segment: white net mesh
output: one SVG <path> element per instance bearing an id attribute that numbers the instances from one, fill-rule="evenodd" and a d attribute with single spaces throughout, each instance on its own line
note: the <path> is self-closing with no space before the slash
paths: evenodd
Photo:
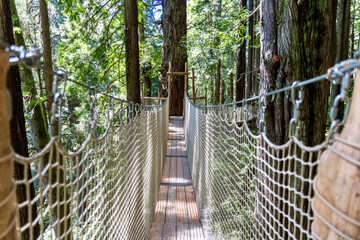
<path id="1" fill-rule="evenodd" d="M 311 148 L 305 146 L 294 137 L 282 146 L 273 145 L 264 134 L 254 135 L 246 123 L 233 121 L 232 107 L 219 106 L 215 107 L 206 107 L 193 104 L 187 97 L 185 115 L 185 132 L 187 149 L 199 213 L 207 239 L 214 237 L 218 239 L 311 239 L 311 225 L 313 218 L 311 207 L 313 192 L 313 181 L 320 156 L 325 147 L 325 143 Z M 237 120 L 249 114 L 244 112 L 244 108 L 234 109 L 237 113 Z"/>
<path id="2" fill-rule="evenodd" d="M 18 203 L 18 212 L 27 212 L 28 218 L 26 223 L 18 222 L 18 229 L 23 239 L 146 239 L 150 230 L 154 215 L 158 189 L 160 184 L 163 162 L 165 158 L 169 116 L 168 111 L 168 100 L 158 106 L 133 106 L 134 114 L 129 114 L 130 108 L 121 110 L 117 119 L 122 119 L 127 112 L 132 120 L 114 120 L 108 127 L 102 137 L 98 138 L 90 134 L 78 151 L 71 153 L 65 151 L 58 140 L 53 138 L 43 151 L 30 158 L 25 158 L 15 154 L 14 163 L 24 166 L 23 179 L 15 181 L 16 186 L 24 185 L 26 190 L 26 197 L 24 201 Z M 30 188 L 33 183 L 35 188 L 35 194 Z M 32 210 L 36 204 L 36 215 Z M 32 173 L 31 179 L 28 172 Z"/>

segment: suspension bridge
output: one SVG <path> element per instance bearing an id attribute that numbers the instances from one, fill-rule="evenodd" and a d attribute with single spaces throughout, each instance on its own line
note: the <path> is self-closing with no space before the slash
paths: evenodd
<path id="1" fill-rule="evenodd" d="M 63 93 L 55 83 L 51 123 L 51 140 L 42 151 L 29 158 L 21 156 L 13 152 L 10 145 L 8 95 L 6 89 L 6 73 L 9 66 L 9 56 L 1 51 L 0 59 L 0 239 L 360 239 L 360 191 L 359 187 L 360 149 L 358 136 L 352 134 L 360 128 L 360 118 L 356 107 L 349 108 L 344 118 L 339 118 L 338 104 L 343 101 L 349 107 L 348 91 L 349 83 L 360 64 L 356 59 L 337 64 L 329 73 L 288 87 L 233 103 L 214 106 L 204 106 L 193 103 L 185 94 L 184 117 L 169 116 L 169 98 L 161 100 L 159 105 L 122 104 L 118 109 L 107 115 L 106 130 L 96 135 L 96 124 L 89 124 L 89 135 L 76 152 L 67 152 L 61 145 L 61 98 Z M 316 146 L 306 146 L 296 137 L 301 128 L 295 113 L 291 126 L 288 143 L 276 145 L 267 138 L 264 117 L 264 102 L 266 98 L 282 92 L 289 91 L 299 97 L 301 88 L 317 82 L 330 80 L 341 86 L 342 91 L 335 102 L 330 114 L 331 125 L 327 140 Z M 351 106 L 360 106 L 360 75 L 357 73 Z M 23 179 L 13 179 L 13 164 L 21 165 L 23 169 Z M 259 118 L 258 134 L 254 132 L 247 123 L 255 116 Z M 23 62 L 30 59 L 29 53 L 11 57 L 10 62 Z M 25 188 L 26 196 L 23 202 L 16 201 L 16 189 Z M 19 221 L 19 213 L 27 214 L 27 222 Z M 31 192 L 31 184 L 36 184 L 38 191 Z M 58 78 L 66 78 L 60 73 Z"/>

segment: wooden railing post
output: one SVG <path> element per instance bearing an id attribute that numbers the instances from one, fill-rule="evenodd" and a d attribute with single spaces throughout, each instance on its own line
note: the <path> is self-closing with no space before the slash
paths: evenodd
<path id="1" fill-rule="evenodd" d="M 10 112 L 8 98 L 8 93 L 6 84 L 7 74 L 10 66 L 8 54 L 2 49 L 0 49 L 0 239 L 17 239 L 15 216 L 16 218 L 15 201 L 16 203 L 14 187 L 15 188 L 12 178 L 13 176 L 13 167 L 11 150 L 11 146 L 9 118 Z"/>
<path id="2" fill-rule="evenodd" d="M 314 184 L 315 196 L 313 204 L 314 220 L 313 227 L 315 239 L 360 239 L 360 142 L 360 136 L 359 132 L 360 126 L 360 113 L 359 109 L 360 103 L 360 70 L 359 68 L 356 75 L 355 86 L 351 106 L 347 121 L 341 134 L 334 137 L 334 141 L 322 155 L 319 163 L 317 176 Z"/>

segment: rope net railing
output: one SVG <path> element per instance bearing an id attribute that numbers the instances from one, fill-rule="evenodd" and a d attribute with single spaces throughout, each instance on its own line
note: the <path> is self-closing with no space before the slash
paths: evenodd
<path id="1" fill-rule="evenodd" d="M 30 158 L 25 158 L 14 154 L 14 162 L 23 166 L 24 172 L 23 179 L 14 181 L 16 186 L 25 185 L 26 189 L 26 199 L 22 202 L 18 202 L 18 210 L 25 208 L 28 212 L 28 223 L 17 223 L 19 235 L 29 234 L 29 239 L 146 239 L 151 227 L 154 215 L 158 189 L 160 184 L 163 162 L 165 158 L 168 122 L 168 101 L 165 101 L 161 106 L 143 106 L 132 104 L 128 107 L 119 111 L 119 116 L 123 112 L 128 112 L 131 108 L 136 109 L 131 118 L 110 122 L 103 136 L 97 138 L 94 134 L 90 134 L 77 152 L 66 152 L 61 145 L 59 138 L 52 138 L 48 145 L 41 152 Z M 32 205 L 37 205 L 37 216 L 34 217 Z M 31 193 L 30 184 L 35 184 L 36 193 Z M 32 178 L 28 178 L 28 171 L 32 171 Z"/>
<path id="2" fill-rule="evenodd" d="M 185 119 L 184 123 L 186 144 L 197 204 L 206 239 L 322 239 L 315 237 L 313 229 L 314 213 L 312 206 L 315 191 L 314 184 L 321 155 L 328 148 L 329 138 L 319 145 L 310 147 L 303 144 L 295 135 L 299 131 L 296 121 L 292 120 L 295 131 L 290 130 L 291 135 L 286 143 L 282 145 L 277 145 L 271 142 L 265 133 L 263 108 L 265 97 L 302 86 L 327 79 L 327 74 L 304 82 L 295 84 L 291 87 L 254 97 L 235 103 L 213 106 L 203 106 L 193 103 L 186 95 L 185 100 Z M 347 88 L 342 90 L 343 98 L 349 103 L 347 96 L 349 72 L 353 71 L 354 67 L 341 72 L 347 72 L 347 79 L 336 82 Z M 332 111 L 330 135 L 332 136 L 340 128 L 338 119 L 334 116 L 336 111 Z M 250 122 L 254 117 L 258 118 L 258 129 L 254 129 Z M 329 224 L 329 228 L 336 231 L 339 226 Z M 349 218 L 354 223 L 359 225 L 359 221 Z M 252 104 L 255 100 L 259 100 L 259 104 Z M 345 74 L 340 74 L 341 80 Z M 354 237 L 347 237 L 346 239 L 354 239 Z M 355 68 L 359 65 L 357 61 Z M 294 104 L 294 108 L 299 107 Z"/>
<path id="3" fill-rule="evenodd" d="M 8 155 L 0 158 L 1 168 L 9 162 L 21 171 L 20 178 L 12 179 L 11 192 L 0 200 L 0 214 L 7 221 L 5 229 L 0 228 L 0 239 L 14 239 L 8 235 L 16 225 L 18 239 L 147 239 L 154 217 L 158 190 L 160 185 L 167 144 L 169 117 L 169 99 L 162 99 L 159 105 L 141 105 L 127 102 L 116 98 L 106 93 L 100 93 L 94 88 L 84 85 L 89 91 L 89 100 L 90 110 L 87 129 L 82 129 L 86 136 L 80 147 L 63 145 L 62 122 L 62 103 L 66 98 L 65 92 L 67 79 L 65 72 L 50 72 L 55 75 L 53 87 L 54 98 L 49 125 L 50 141 L 41 151 L 30 157 L 23 157 L 10 150 Z M 9 216 L 5 214 L 4 206 L 13 206 L 15 202 L 16 214 Z M 0 92 L 0 99 L 7 99 L 6 88 Z M 98 104 L 96 99 L 99 94 L 106 96 Z M 0 196 L 4 197 L 5 189 L 3 184 L 0 188 Z M 0 68 L 0 77 L 4 77 L 4 70 Z M 38 54 L 34 54 L 34 60 L 39 59 Z M 29 53 L 22 53 L 24 59 Z M 0 116 L 0 122 L 4 124 L 2 116 Z M 5 58 L 0 52 L 1 61 Z M 77 135 L 69 137 L 77 139 Z M 77 142 L 69 139 L 70 143 Z"/>

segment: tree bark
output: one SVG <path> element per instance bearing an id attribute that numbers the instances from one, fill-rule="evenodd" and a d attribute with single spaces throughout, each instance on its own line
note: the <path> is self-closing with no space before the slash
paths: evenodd
<path id="1" fill-rule="evenodd" d="M 248 67 L 247 72 L 249 72 L 249 74 L 247 76 L 247 80 L 246 97 L 249 98 L 253 92 L 253 67 L 253 57 L 254 47 L 253 49 L 254 41 L 254 16 L 251 16 L 249 19 L 249 26 L 248 24 L 249 29 L 248 29 L 250 40 L 249 38 L 248 51 L 248 59 L 247 64 L 248 62 Z M 253 10 L 253 1 L 255 0 L 249 0 L 249 12 L 252 12 Z"/>
<path id="2" fill-rule="evenodd" d="M 224 104 L 225 100 L 225 85 L 224 78 L 221 78 L 220 81 L 220 104 Z"/>
<path id="3" fill-rule="evenodd" d="M 233 75 L 234 75 L 231 71 L 230 76 L 230 85 L 229 92 L 230 102 L 233 102 L 234 100 L 234 82 Z"/>
<path id="4" fill-rule="evenodd" d="M 253 93 L 256 95 L 258 95 L 259 91 L 259 71 L 257 71 L 253 73 L 253 85 L 252 83 Z M 256 70 L 260 68 L 260 57 L 261 59 L 260 47 L 258 47 L 254 49 L 254 69 L 252 70 Z M 254 19 L 255 17 L 257 23 L 258 22 L 260 21 L 260 11 L 256 11 Z M 255 3 L 257 7 L 260 3 L 260 0 L 255 0 Z M 255 33 L 254 36 L 255 38 Z"/>
<path id="5" fill-rule="evenodd" d="M 217 70 L 217 72 L 214 83 L 214 101 L 215 105 L 218 105 L 220 102 L 220 89 L 221 73 L 221 59 L 218 59 Z"/>
<path id="6" fill-rule="evenodd" d="M 138 31 L 138 9 L 136 0 L 125 0 L 125 35 L 124 39 L 125 45 L 126 71 L 127 95 L 127 102 L 141 103 L 140 90 L 140 83 L 139 54 Z"/>
<path id="7" fill-rule="evenodd" d="M 54 190 L 51 190 L 48 197 L 49 205 L 53 206 L 55 202 L 59 200 L 64 203 L 58 205 L 58 209 L 53 207 L 52 212 L 52 223 L 58 223 L 54 225 L 54 232 L 57 237 L 65 235 L 66 239 L 72 239 L 72 231 L 68 231 L 71 226 L 71 217 L 69 217 L 71 209 L 68 202 L 69 198 L 69 193 L 67 187 L 60 187 L 58 191 Z M 53 71 L 52 53 L 50 31 L 47 0 L 39 0 L 40 12 L 41 33 L 43 44 L 43 64 L 48 70 Z M 61 155 L 57 159 L 57 154 L 55 150 L 52 157 L 49 156 L 50 153 L 44 156 L 44 166 L 48 165 L 51 158 L 51 164 L 55 164 L 55 160 L 61 167 L 58 171 L 54 168 L 46 173 L 45 176 L 45 182 L 52 185 L 57 184 L 65 184 L 64 174 L 65 175 L 64 167 L 65 169 L 65 163 L 63 158 Z M 50 113 L 54 98 L 52 92 L 53 76 L 52 72 L 44 71 L 45 88 L 47 93 L 52 93 L 47 99 L 47 107 L 48 111 Z M 58 132 L 58 122 L 53 125 L 55 134 Z M 50 180 L 50 175 L 52 176 Z M 52 174 L 50 174 L 51 170 Z"/>
<path id="8" fill-rule="evenodd" d="M 150 61 L 143 60 L 142 62 L 141 60 L 141 69 L 142 81 L 144 92 L 144 96 L 147 97 L 151 97 L 151 84 L 152 86 L 151 78 L 151 74 L 152 66 Z M 142 50 L 142 54 L 145 55 L 146 55 L 145 48 L 145 25 L 143 17 L 141 20 L 141 24 L 139 24 L 140 41 L 140 45 Z M 144 101 L 145 104 L 149 104 L 152 102 L 150 101 Z"/>
<path id="9" fill-rule="evenodd" d="M 48 12 L 48 7 L 47 0 L 39 0 L 40 12 L 41 34 L 43 45 L 43 65 L 48 69 L 53 70 L 52 53 L 51 41 L 50 34 L 50 30 Z M 46 71 L 44 71 L 44 75 L 45 87 L 47 93 L 51 93 L 52 92 L 53 74 L 50 73 Z M 47 99 L 47 109 L 50 113 L 53 100 L 54 99 L 53 94 L 51 94 Z"/>
<path id="10" fill-rule="evenodd" d="M 261 94 L 290 85 L 295 81 L 302 81 L 326 73 L 327 69 L 335 63 L 335 52 L 328 50 L 336 48 L 335 30 L 337 0 L 308 0 L 300 2 L 284 0 L 279 1 L 273 0 L 264 0 L 262 9 L 261 29 L 262 33 L 261 46 Z M 330 86 L 328 80 L 305 86 L 304 100 L 301 106 L 301 117 L 302 127 L 299 138 L 308 146 L 313 146 L 319 144 L 325 140 L 326 124 L 328 116 L 328 105 Z M 282 144 L 288 140 L 289 124 L 291 117 L 292 106 L 289 93 L 268 97 L 265 114 L 266 135 L 274 144 Z M 294 193 L 285 189 L 280 189 L 277 194 L 284 195 L 286 199 L 294 199 Z M 298 200 L 293 203 L 304 211 L 310 207 L 306 199 L 302 204 Z M 303 187 L 298 184 L 294 186 L 297 190 L 307 194 L 310 186 L 305 183 Z M 302 234 L 298 228 L 289 223 L 297 239 Z M 306 170 L 302 171 L 298 165 L 296 171 L 307 177 L 314 177 Z M 296 184 L 294 177 L 286 179 L 286 184 Z M 280 209 L 286 212 L 288 211 L 285 203 L 281 203 Z M 282 162 L 275 167 L 281 170 L 284 166 Z M 296 218 L 296 223 L 300 224 L 300 219 Z M 281 174 L 278 178 L 284 178 Z M 306 225 L 305 220 L 302 224 Z"/>
<path id="11" fill-rule="evenodd" d="M 338 6 L 337 14 L 336 33 L 337 42 L 336 61 L 337 63 L 348 58 L 349 48 L 350 23 L 350 14 L 351 0 L 340 0 Z M 340 85 L 332 85 L 331 92 L 331 99 L 330 104 L 332 105 L 335 98 L 340 92 Z M 339 107 L 340 117 L 342 117 L 342 114 L 344 105 L 341 103 Z"/>
<path id="12" fill-rule="evenodd" d="M 337 15 L 337 24 L 336 29 L 337 43 L 336 62 L 339 62 L 348 58 L 349 48 L 350 26 L 350 20 L 351 0 L 340 0 L 339 3 Z"/>
<path id="13" fill-rule="evenodd" d="M 163 36 L 162 59 L 161 76 L 162 74 L 162 96 L 166 95 L 164 91 L 168 86 L 166 74 L 169 66 L 169 62 L 172 62 L 172 68 L 173 72 L 185 72 L 185 62 L 187 62 L 186 39 L 187 28 L 186 19 L 186 0 L 163 0 Z M 184 87 L 185 87 L 184 76 L 173 76 L 171 85 L 170 108 L 170 115 L 182 116 L 183 111 Z"/>
<path id="14" fill-rule="evenodd" d="M 357 1 L 353 0 L 353 9 L 352 13 L 351 30 L 351 52 L 350 57 L 352 58 L 354 57 L 355 49 L 355 23 L 356 7 L 356 2 Z"/>
<path id="15" fill-rule="evenodd" d="M 246 70 L 246 42 L 245 38 L 246 34 L 246 30 L 239 30 L 240 33 L 239 38 L 243 38 L 238 50 L 237 62 L 236 69 L 236 101 L 239 101 L 245 98 L 245 91 L 246 83 L 245 85 L 246 78 L 245 74 Z M 246 8 L 246 2 L 247 1 L 243 0 L 241 2 L 240 8 Z"/>
<path id="16" fill-rule="evenodd" d="M 28 147 L 25 124 L 25 121 L 23 109 L 23 100 L 19 70 L 18 66 L 11 66 L 7 76 L 7 86 L 9 90 L 12 101 L 11 103 L 12 117 L 10 123 L 11 143 L 15 152 L 23 156 L 28 156 Z M 0 0 L 1 24 L 1 37 L 3 41 L 9 44 L 15 44 L 15 41 L 13 33 L 13 28 L 10 4 L 9 0 Z M 22 227 L 27 224 L 29 220 L 29 211 L 31 213 L 31 219 L 35 219 L 37 216 L 37 208 L 35 203 L 30 210 L 26 207 L 19 209 L 19 220 Z M 26 170 L 30 180 L 32 177 L 30 166 L 26 168 L 22 165 L 14 162 L 14 178 L 18 180 L 24 180 Z M 22 184 L 17 186 L 16 190 L 17 200 L 20 203 L 27 202 L 26 185 Z M 33 236 L 30 236 L 30 232 L 29 229 L 25 230 L 21 236 L 22 239 L 26 239 L 37 238 L 39 235 L 39 226 L 37 223 L 33 229 Z M 33 199 L 35 195 L 34 184 L 29 185 L 30 194 L 29 198 Z"/>
<path id="17" fill-rule="evenodd" d="M 335 49 L 336 42 L 334 38 L 335 34 L 336 8 L 337 0 L 310 0 L 304 1 L 298 6 L 295 2 L 283 0 L 275 4 L 275 0 L 268 0 L 263 2 L 261 23 L 262 31 L 261 49 L 262 53 L 261 66 L 261 92 L 263 93 L 291 85 L 296 80 L 302 81 L 324 73 L 335 63 L 335 52 L 328 49 Z M 325 81 L 307 87 L 301 117 L 305 125 L 303 133 L 301 137 L 305 144 L 316 145 L 324 140 L 325 136 L 329 90 L 329 83 Z M 290 117 L 290 104 L 289 97 L 285 97 L 284 94 L 278 94 L 276 97 L 269 99 L 266 111 L 266 124 L 268 137 L 277 144 L 283 143 L 287 140 Z"/>
<path id="18" fill-rule="evenodd" d="M 49 136 L 47 130 L 47 123 L 46 121 L 47 117 L 42 114 L 46 113 L 42 107 L 43 107 L 42 103 L 35 103 L 30 105 L 30 108 L 33 108 L 33 112 L 32 116 L 28 119 L 29 127 L 31 134 L 32 140 L 32 144 L 36 152 L 40 152 L 46 145 L 50 141 Z M 31 69 L 24 67 L 22 67 L 20 71 L 20 75 L 26 85 L 30 90 L 29 102 L 36 102 L 38 93 L 35 80 L 32 73 Z M 15 27 L 21 29 L 19 18 L 15 4 L 15 0 L 10 0 L 11 10 L 12 15 L 14 20 L 13 22 Z M 17 45 L 26 47 L 25 41 L 23 36 L 23 32 L 21 30 L 15 32 L 15 41 Z"/>

